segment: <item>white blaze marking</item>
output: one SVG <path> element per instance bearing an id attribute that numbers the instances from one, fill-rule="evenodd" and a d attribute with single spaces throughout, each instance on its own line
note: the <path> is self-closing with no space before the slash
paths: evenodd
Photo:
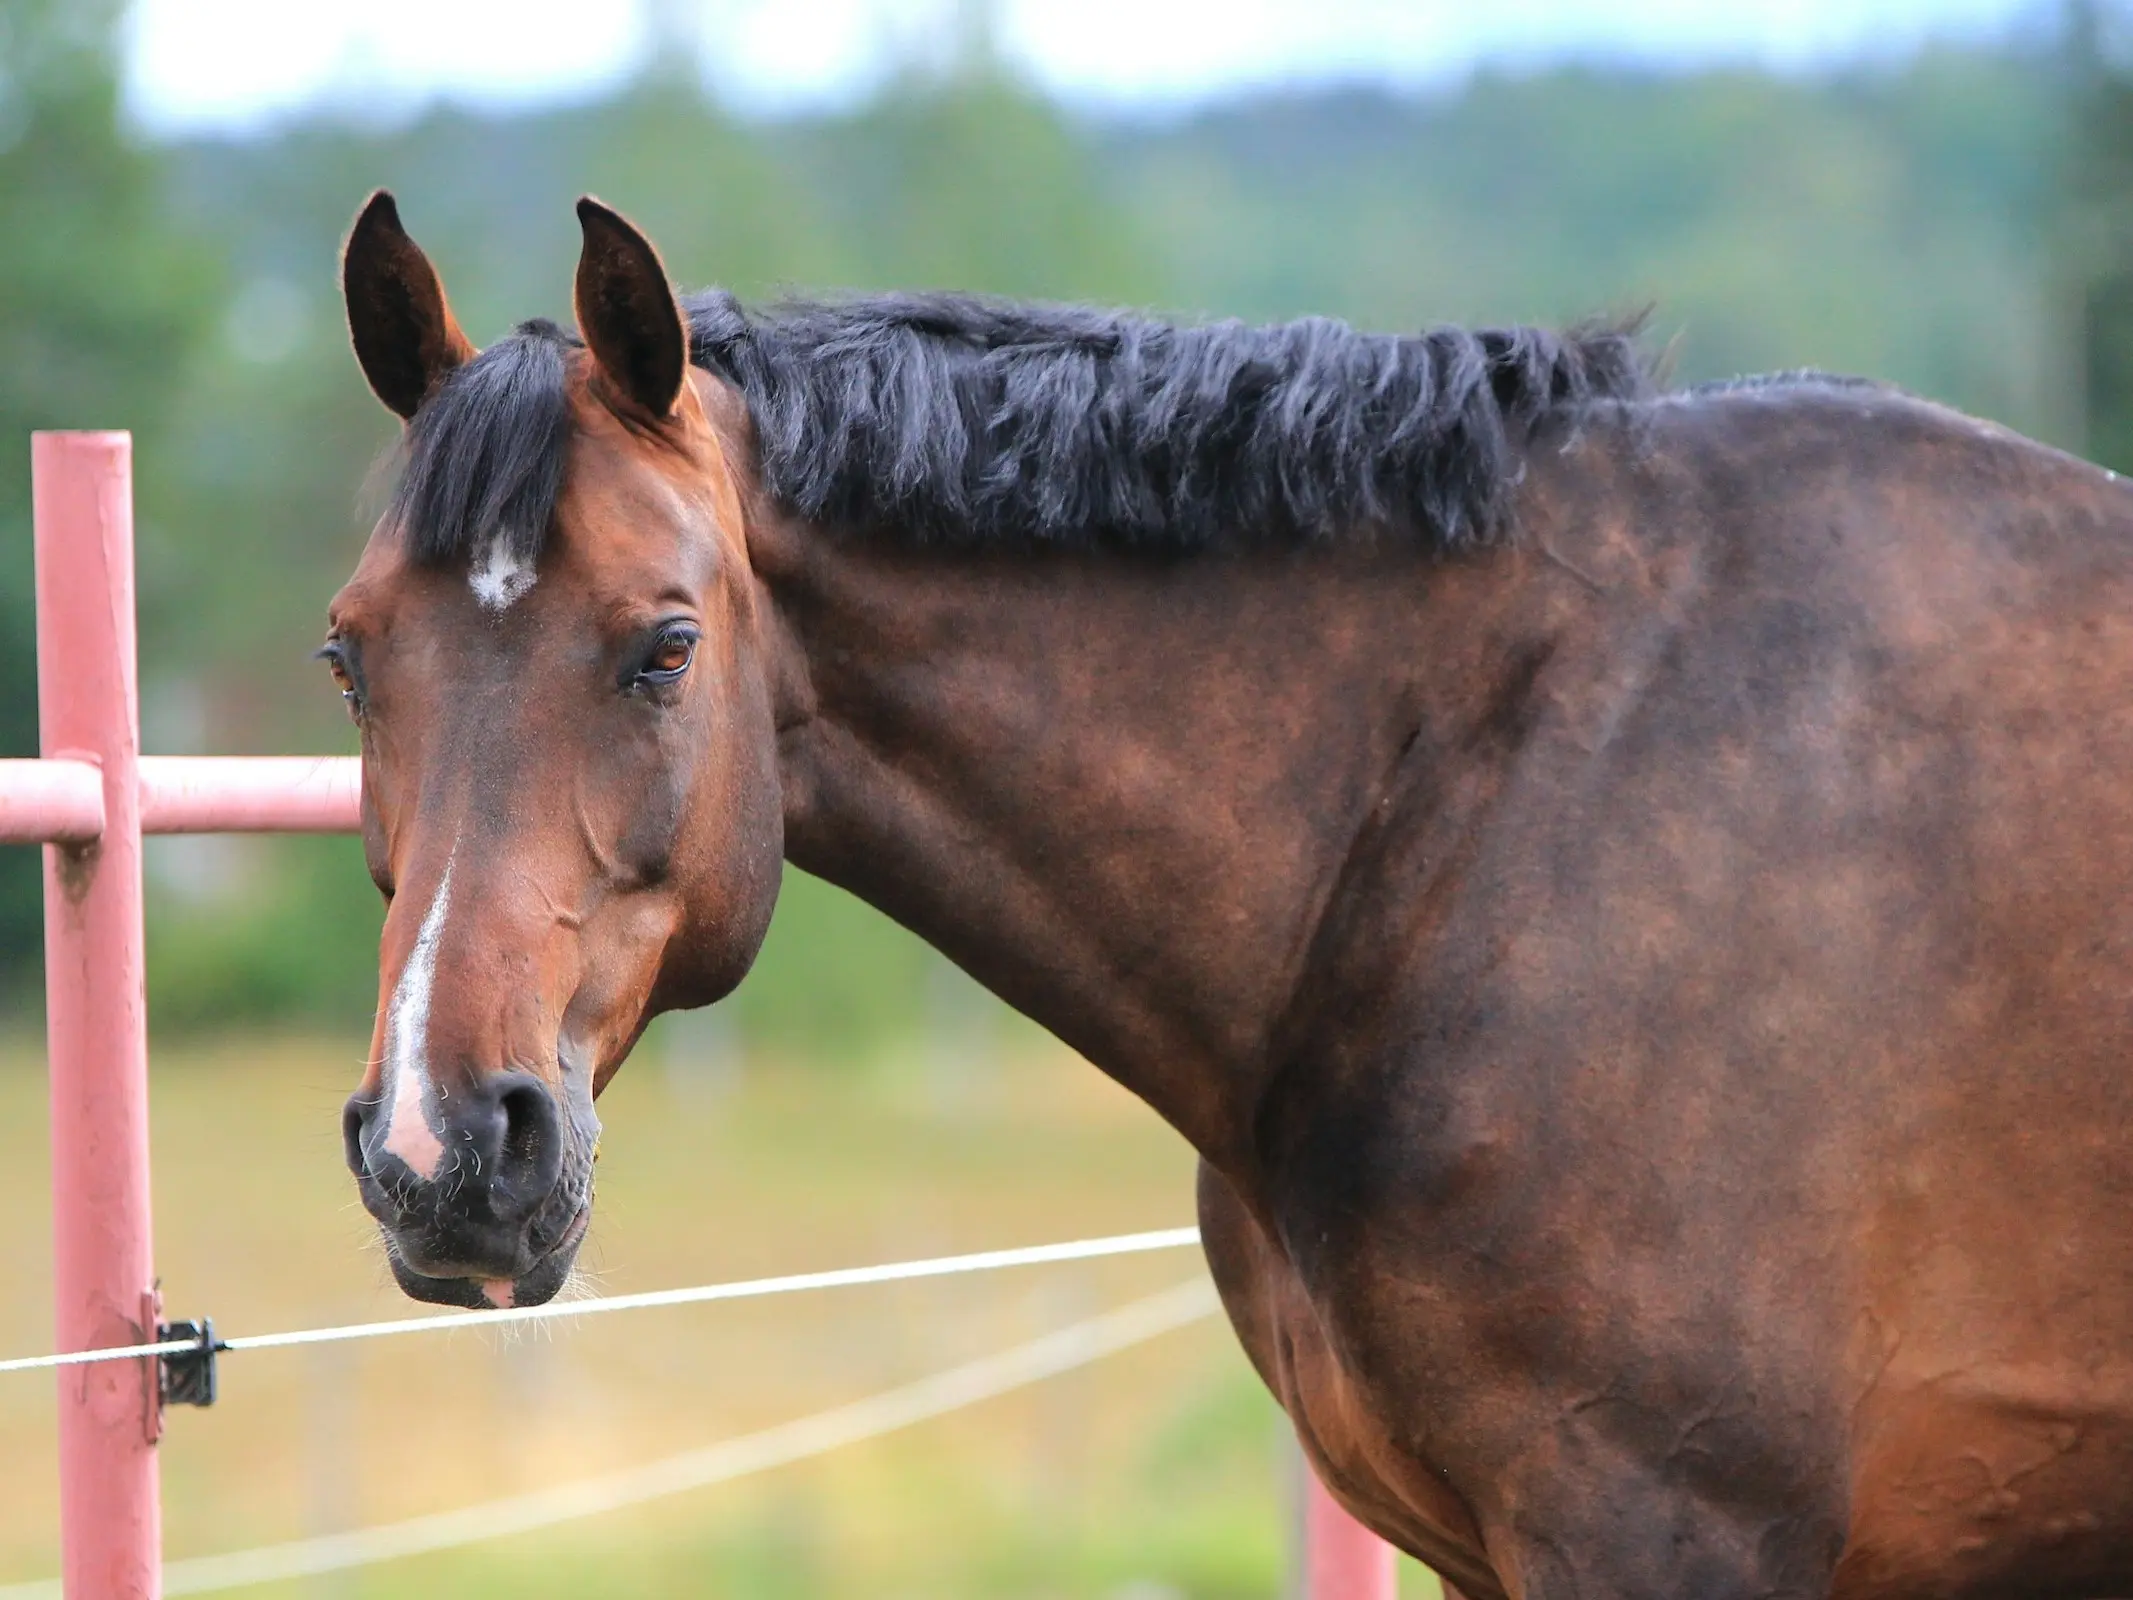
<path id="1" fill-rule="evenodd" d="M 536 572 L 507 549 L 504 539 L 500 536 L 491 542 L 480 563 L 470 569 L 469 584 L 478 602 L 486 609 L 501 613 L 535 585 Z"/>
<path id="2" fill-rule="evenodd" d="M 452 872 L 450 859 L 394 993 L 388 1023 L 387 1072 L 392 1098 L 391 1118 L 383 1148 L 425 1180 L 435 1179 L 444 1149 L 427 1116 L 426 1052 L 427 1026 L 437 948 L 447 913 Z"/>

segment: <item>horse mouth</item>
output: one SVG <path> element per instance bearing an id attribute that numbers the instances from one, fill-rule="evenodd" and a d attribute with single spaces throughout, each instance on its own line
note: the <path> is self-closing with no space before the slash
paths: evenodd
<path id="1" fill-rule="evenodd" d="M 496 1278 L 473 1274 L 430 1275 L 416 1270 L 402 1259 L 397 1250 L 388 1250 L 393 1276 L 404 1293 L 419 1301 L 476 1310 L 539 1306 L 551 1300 L 567 1282 L 589 1226 L 591 1209 L 589 1201 L 574 1217 L 557 1243 L 516 1278 Z"/>

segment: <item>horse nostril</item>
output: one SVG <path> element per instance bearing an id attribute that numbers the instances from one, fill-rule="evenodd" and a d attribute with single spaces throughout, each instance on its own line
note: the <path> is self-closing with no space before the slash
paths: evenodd
<path id="1" fill-rule="evenodd" d="M 494 1105 L 502 1123 L 496 1153 L 496 1168 L 491 1185 L 494 1211 L 500 1216 L 529 1213 L 547 1197 L 560 1177 L 563 1155 L 560 1118 L 553 1095 L 545 1084 L 530 1075 L 515 1073 L 501 1080 L 494 1092 Z"/>
<path id="2" fill-rule="evenodd" d="M 350 1098 L 345 1104 L 342 1119 L 345 1162 L 354 1176 L 361 1178 L 366 1174 L 366 1159 L 363 1147 L 363 1137 L 369 1114 L 376 1102 L 366 1101 L 359 1095 Z"/>
<path id="3" fill-rule="evenodd" d="M 521 1166 L 531 1167 L 538 1164 L 543 1147 L 553 1130 L 555 1122 L 551 1099 L 544 1086 L 536 1082 L 520 1082 L 507 1089 L 500 1100 L 505 1122 L 501 1155 L 506 1170 Z"/>

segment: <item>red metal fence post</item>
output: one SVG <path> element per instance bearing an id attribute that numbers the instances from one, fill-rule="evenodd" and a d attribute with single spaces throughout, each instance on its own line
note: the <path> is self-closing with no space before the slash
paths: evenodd
<path id="1" fill-rule="evenodd" d="M 1397 1600 L 1396 1552 L 1342 1508 L 1307 1467 L 1305 1522 L 1305 1600 Z"/>
<path id="2" fill-rule="evenodd" d="M 130 437 L 123 433 L 38 433 L 32 440 L 41 743 L 44 756 L 86 757 L 101 766 L 105 826 L 98 842 L 45 847 L 45 913 L 57 1347 L 64 1352 L 150 1340 L 152 1265 Z M 161 1590 L 154 1362 L 141 1361 L 61 1369 L 59 1427 L 64 1591 L 69 1600 L 152 1600 Z"/>

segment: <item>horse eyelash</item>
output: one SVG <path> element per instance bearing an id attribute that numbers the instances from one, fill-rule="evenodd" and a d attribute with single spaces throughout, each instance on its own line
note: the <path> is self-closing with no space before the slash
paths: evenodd
<path id="1" fill-rule="evenodd" d="M 347 660 L 345 652 L 336 641 L 330 641 L 312 653 L 312 659 L 338 665 L 343 673 L 347 673 Z M 359 692 L 352 684 L 348 687 L 341 688 L 339 692 L 352 715 L 358 714 L 362 708 Z"/>

